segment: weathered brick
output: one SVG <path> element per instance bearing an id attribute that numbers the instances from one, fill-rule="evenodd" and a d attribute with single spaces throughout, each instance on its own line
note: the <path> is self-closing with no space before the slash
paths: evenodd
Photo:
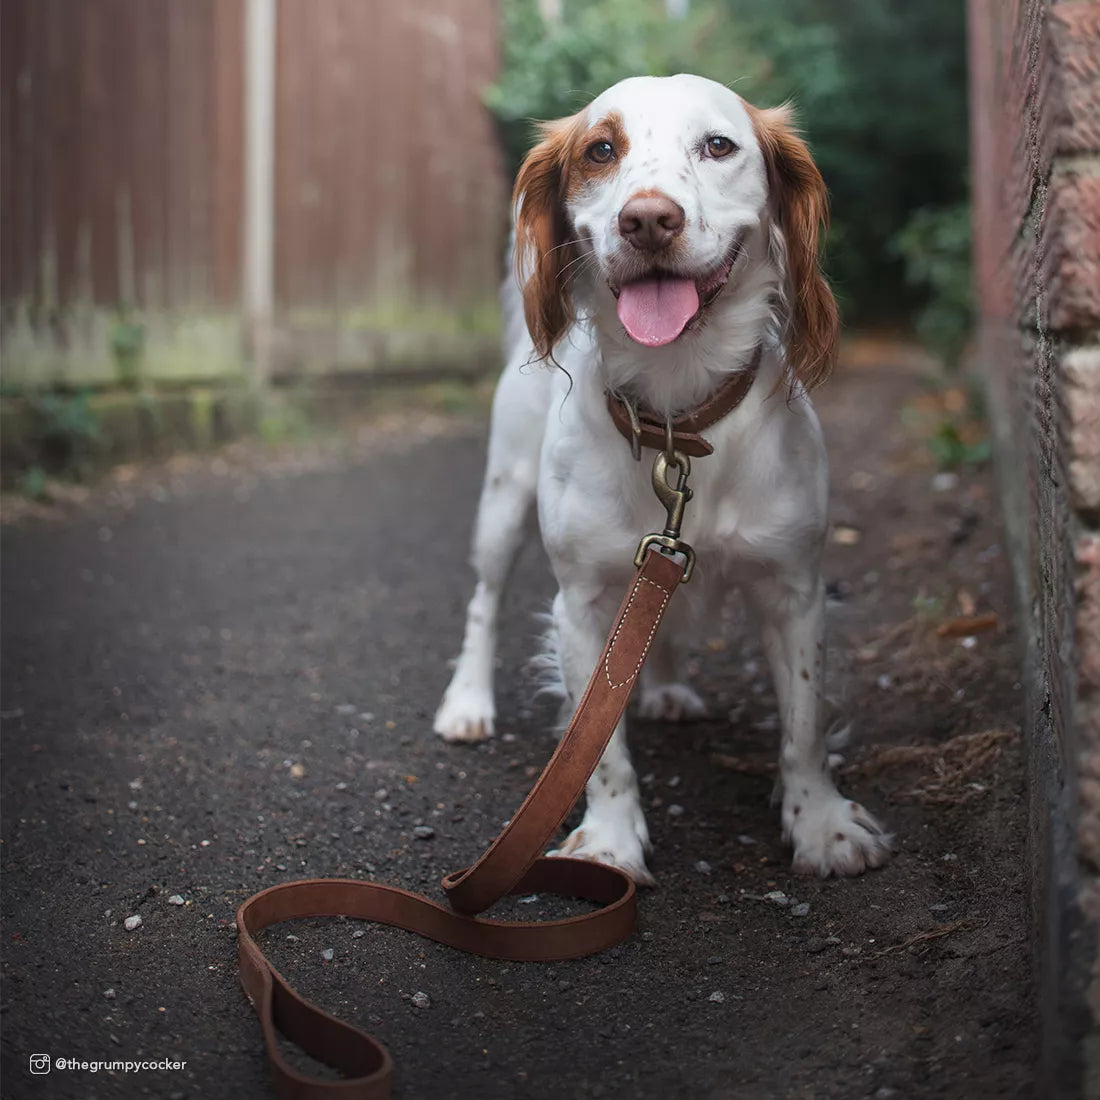
<path id="1" fill-rule="evenodd" d="M 1078 570 L 1076 587 L 1077 599 L 1077 645 L 1080 658 L 1078 668 L 1078 691 L 1083 697 L 1100 692 L 1100 535 L 1085 535 L 1078 539 L 1075 555 Z M 1100 801 L 1095 808 L 1100 815 Z"/>
<path id="2" fill-rule="evenodd" d="M 1100 513 L 1100 347 L 1075 347 L 1063 354 L 1060 367 L 1061 383 L 1061 397 L 1064 413 L 1066 462 L 1069 478 L 1070 503 L 1075 508 L 1087 512 Z"/>
<path id="3" fill-rule="evenodd" d="M 1058 153 L 1089 153 L 1100 149 L 1100 4 L 1093 0 L 1063 0 L 1052 8 L 1050 15 L 1050 27 L 1053 50 L 1057 60 L 1061 88 L 1057 107 L 1056 146 Z"/>
<path id="4" fill-rule="evenodd" d="M 1044 231 L 1045 261 L 1042 266 L 1050 301 L 1049 322 L 1052 328 L 1059 330 L 1080 330 L 1100 326 L 1100 176 L 1090 169 L 1087 173 L 1074 169 L 1057 172 L 1051 182 L 1047 203 Z"/>
<path id="5" fill-rule="evenodd" d="M 988 376 L 1003 477 L 1010 546 L 1020 587 L 1021 629 L 1027 638 L 1028 736 L 1031 763 L 1030 810 L 1032 821 L 1052 823 L 1050 832 L 1038 828 L 1033 855 L 1040 882 L 1074 885 L 1067 893 L 1058 885 L 1036 901 L 1044 1060 L 1043 1095 L 1100 1094 L 1100 892 L 1100 536 L 1095 531 L 1100 503 L 1100 0 L 969 0 L 975 270 L 981 314 L 978 347 Z M 1079 1018 L 1082 992 L 1094 1015 L 1087 1041 L 1069 1040 L 1066 1023 Z M 1069 852 L 1048 840 L 1062 829 L 1077 833 L 1076 850 Z M 1064 1092 L 1053 1086 L 1060 1073 L 1080 1087 L 1093 1071 L 1092 1084 Z M 1096 1067 L 1076 1074 L 1091 1057 Z"/>

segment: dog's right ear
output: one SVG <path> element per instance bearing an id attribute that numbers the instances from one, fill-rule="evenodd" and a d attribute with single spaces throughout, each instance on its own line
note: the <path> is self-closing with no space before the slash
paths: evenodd
<path id="1" fill-rule="evenodd" d="M 582 114 L 541 125 L 542 139 L 526 157 L 517 176 L 514 193 L 516 216 L 516 274 L 522 286 L 526 321 L 539 359 L 547 359 L 574 319 L 567 269 L 574 253 L 565 206 L 566 177 L 577 139 L 585 127 Z"/>

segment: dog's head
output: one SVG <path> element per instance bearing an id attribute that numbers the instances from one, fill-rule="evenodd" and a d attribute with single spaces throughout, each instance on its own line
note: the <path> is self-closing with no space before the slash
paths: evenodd
<path id="1" fill-rule="evenodd" d="M 825 378 L 834 357 L 838 326 L 836 304 L 818 266 L 822 232 L 827 215 L 827 191 L 805 143 L 795 134 L 788 109 L 758 110 L 719 83 L 683 74 L 668 78 L 631 78 L 613 86 L 577 115 L 544 125 L 542 141 L 529 153 L 517 177 L 517 262 L 523 284 L 527 322 L 539 356 L 546 358 L 574 319 L 573 288 L 583 288 L 593 309 L 614 308 L 626 333 L 638 344 L 653 348 L 691 337 L 732 292 L 744 265 L 751 262 L 750 238 L 763 238 L 765 260 L 775 266 L 778 285 L 776 308 L 784 325 L 789 367 L 807 389 Z"/>

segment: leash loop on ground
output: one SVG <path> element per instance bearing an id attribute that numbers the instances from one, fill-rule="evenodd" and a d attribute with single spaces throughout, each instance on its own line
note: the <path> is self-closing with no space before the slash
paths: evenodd
<path id="1" fill-rule="evenodd" d="M 277 1096 L 282 1100 L 389 1100 L 393 1065 L 385 1046 L 366 1033 L 330 1015 L 299 995 L 264 955 L 254 936 L 274 924 L 303 917 L 342 916 L 384 923 L 477 955 L 519 961 L 555 961 L 588 955 L 619 943 L 635 929 L 635 883 L 619 869 L 588 861 L 542 856 L 545 847 L 584 789 L 623 712 L 674 590 L 688 577 L 695 558 L 690 547 L 667 535 L 651 535 L 656 553 L 639 549 L 638 569 L 620 607 L 605 646 L 566 733 L 519 810 L 475 864 L 442 880 L 450 908 L 419 894 L 375 882 L 344 879 L 308 879 L 274 886 L 247 899 L 237 910 L 239 978 L 259 1018 Z M 546 922 L 506 922 L 475 916 L 508 894 L 549 893 L 588 900 L 598 906 L 593 912 Z M 280 1047 L 279 1035 L 343 1075 L 340 1081 L 309 1077 L 290 1066 Z M 680 518 L 687 499 L 685 459 L 675 488 L 664 480 L 667 489 L 682 496 L 675 513 Z M 670 549 L 688 556 L 687 570 L 667 554 Z"/>

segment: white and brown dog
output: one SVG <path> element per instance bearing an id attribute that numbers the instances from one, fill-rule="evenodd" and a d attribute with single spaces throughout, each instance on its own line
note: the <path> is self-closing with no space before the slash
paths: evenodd
<path id="1" fill-rule="evenodd" d="M 574 702 L 583 691 L 632 570 L 639 536 L 662 526 L 647 462 L 639 463 L 608 409 L 618 399 L 658 424 L 691 412 L 734 384 L 742 400 L 705 431 L 713 453 L 695 463 L 684 537 L 697 553 L 696 579 L 679 594 L 645 667 L 638 701 L 640 714 L 672 720 L 703 715 L 704 703 L 678 673 L 679 640 L 699 630 L 736 586 L 759 624 L 775 682 L 781 718 L 782 823 L 798 872 L 853 875 L 888 860 L 891 840 L 867 810 L 839 794 L 830 773 L 823 726 L 824 604 L 821 558 L 827 506 L 827 468 L 822 433 L 806 393 L 830 372 L 839 329 L 835 301 L 819 269 L 819 244 L 828 204 L 825 183 L 784 108 L 760 111 L 715 81 L 683 75 L 623 80 L 574 116 L 549 124 L 522 166 L 516 185 L 516 264 L 519 280 L 505 289 L 507 364 L 495 397 L 487 468 L 472 550 L 478 585 L 469 606 L 461 655 L 436 717 L 435 730 L 448 741 L 477 741 L 492 734 L 494 718 L 492 675 L 498 605 L 531 500 L 537 495 L 542 537 L 558 583 L 551 632 L 563 689 Z M 558 853 L 616 864 L 642 883 L 652 882 L 645 860 L 649 836 L 621 722 L 588 786 L 585 815 Z M 533 370 L 528 365 L 542 359 L 563 369 Z"/>

